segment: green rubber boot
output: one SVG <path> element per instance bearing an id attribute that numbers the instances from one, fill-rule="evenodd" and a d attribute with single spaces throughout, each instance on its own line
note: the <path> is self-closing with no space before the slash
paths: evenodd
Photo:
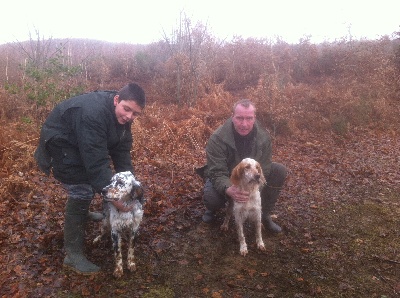
<path id="1" fill-rule="evenodd" d="M 64 233 L 64 246 L 66 253 L 63 265 L 80 274 L 89 275 L 97 273 L 100 269 L 99 267 L 87 260 L 83 253 L 85 231 L 86 223 L 88 219 L 88 212 L 91 200 L 68 199 L 66 206 Z"/>
<path id="2" fill-rule="evenodd" d="M 98 222 L 102 220 L 103 220 L 104 217 L 102 213 L 94 212 L 90 212 L 89 210 L 88 215 L 89 220 L 96 222 Z"/>
<path id="3" fill-rule="evenodd" d="M 264 227 L 268 230 L 273 233 L 280 233 L 282 232 L 282 228 L 277 224 L 274 222 L 273 221 L 270 215 L 271 214 L 267 214 L 263 216 L 263 221 Z"/>

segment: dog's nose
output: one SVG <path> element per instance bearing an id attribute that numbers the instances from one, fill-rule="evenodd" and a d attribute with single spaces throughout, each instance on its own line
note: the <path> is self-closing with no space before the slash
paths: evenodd
<path id="1" fill-rule="evenodd" d="M 255 176 L 255 180 L 259 181 L 258 180 L 260 179 L 261 175 L 260 174 L 256 174 Z"/>

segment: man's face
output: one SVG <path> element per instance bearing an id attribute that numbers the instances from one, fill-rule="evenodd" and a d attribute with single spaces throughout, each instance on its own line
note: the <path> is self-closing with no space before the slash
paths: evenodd
<path id="1" fill-rule="evenodd" d="M 245 136 L 251 132 L 253 128 L 256 119 L 254 106 L 251 105 L 247 108 L 239 104 L 235 109 L 232 118 L 235 130 L 242 136 Z"/>
<path id="2" fill-rule="evenodd" d="M 142 111 L 142 109 L 135 101 L 131 100 L 121 100 L 119 103 L 118 100 L 119 96 L 117 94 L 114 98 L 114 102 L 115 110 L 116 117 L 119 124 L 124 124 L 130 122 L 131 122 L 137 117 L 141 115 Z"/>

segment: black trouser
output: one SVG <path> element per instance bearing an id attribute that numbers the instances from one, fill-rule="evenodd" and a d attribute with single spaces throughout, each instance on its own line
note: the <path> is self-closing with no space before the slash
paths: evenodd
<path id="1" fill-rule="evenodd" d="M 287 171 L 285 166 L 279 163 L 273 162 L 271 166 L 271 170 L 267 178 L 266 176 L 267 185 L 263 187 L 262 191 L 261 191 L 262 209 L 263 214 L 270 214 L 274 208 L 279 196 L 282 187 L 285 181 L 287 175 Z M 204 188 L 203 201 L 207 209 L 214 212 L 220 209 L 225 207 L 226 199 L 226 195 L 220 195 L 215 189 L 209 179 L 207 179 Z"/>

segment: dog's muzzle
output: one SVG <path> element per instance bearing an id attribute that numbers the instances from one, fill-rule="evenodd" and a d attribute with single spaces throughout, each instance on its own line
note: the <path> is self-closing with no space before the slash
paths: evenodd
<path id="1" fill-rule="evenodd" d="M 108 198 L 107 193 L 108 195 L 108 191 L 107 189 L 103 189 L 101 193 L 101 196 L 102 200 L 107 202 L 118 201 L 118 199 L 110 198 Z"/>

